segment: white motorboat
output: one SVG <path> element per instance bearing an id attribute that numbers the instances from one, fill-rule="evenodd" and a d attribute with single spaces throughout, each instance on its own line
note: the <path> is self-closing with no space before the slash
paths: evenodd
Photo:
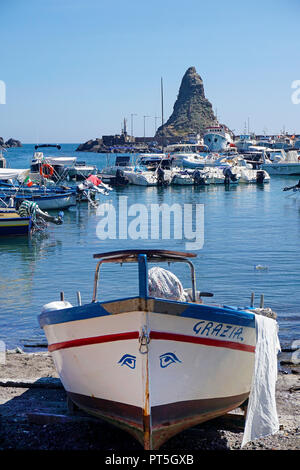
<path id="1" fill-rule="evenodd" d="M 204 177 L 202 170 L 177 169 L 179 170 L 175 171 L 173 176 L 172 183 L 174 185 L 204 185 L 208 184 L 206 177 Z"/>
<path id="2" fill-rule="evenodd" d="M 84 162 L 78 161 L 76 163 L 67 170 L 67 175 L 68 179 L 83 180 L 87 178 L 91 175 L 96 175 L 98 170 L 96 166 L 94 165 L 88 165 Z"/>
<path id="3" fill-rule="evenodd" d="M 146 450 L 158 449 L 166 440 L 185 429 L 224 414 L 240 406 L 249 397 L 255 365 L 256 330 L 256 315 L 254 310 L 205 304 L 202 298 L 211 294 L 197 292 L 194 266 L 191 259 L 195 254 L 161 250 L 129 250 L 93 255 L 98 261 L 96 269 L 92 302 L 74 307 L 68 301 L 52 302 L 45 305 L 39 318 L 39 322 L 44 331 L 57 370 L 70 401 L 86 412 L 103 419 L 130 432 Z M 139 294 L 135 297 L 120 298 L 112 301 L 97 301 L 97 287 L 100 268 L 103 263 L 121 263 L 122 266 L 133 262 L 138 264 Z M 191 290 L 184 290 L 179 280 L 170 271 L 147 268 L 150 263 L 187 263 L 191 270 Z M 163 273 L 166 284 L 157 282 Z"/>
<path id="4" fill-rule="evenodd" d="M 194 168 L 196 163 L 198 163 L 204 159 L 208 152 L 208 147 L 203 144 L 191 144 L 185 143 L 187 144 L 178 144 L 168 145 L 165 150 L 168 155 L 173 159 L 175 165 L 181 165 L 187 167 Z"/>
<path id="5" fill-rule="evenodd" d="M 128 179 L 130 184 L 141 186 L 150 186 L 167 185 L 171 183 L 173 176 L 173 171 L 168 169 L 161 169 L 159 168 L 155 170 L 144 170 L 140 168 L 136 168 L 130 171 L 125 169 L 124 174 Z"/>
<path id="6" fill-rule="evenodd" d="M 248 163 L 241 157 L 235 157 L 228 165 L 231 169 L 232 173 L 236 175 L 239 179 L 239 183 L 270 183 L 270 176 L 266 170 L 260 169 L 254 169 L 252 165 Z"/>
<path id="7" fill-rule="evenodd" d="M 131 157 L 129 156 L 117 156 L 113 164 L 110 164 L 107 160 L 107 163 L 105 167 L 100 171 L 100 175 L 105 178 L 112 177 L 116 176 L 116 173 L 120 170 L 127 171 L 131 171 L 134 167 L 134 166 L 131 162 Z"/>
<path id="8" fill-rule="evenodd" d="M 225 165 L 222 167 L 213 166 L 204 167 L 201 173 L 205 179 L 207 184 L 226 184 L 230 185 L 234 184 L 234 185 L 239 183 L 239 175 L 232 173 L 230 166 Z"/>
<path id="9" fill-rule="evenodd" d="M 206 162 L 206 156 L 204 156 L 199 154 L 195 154 L 191 153 L 193 154 L 180 154 L 182 166 L 186 168 L 196 168 L 200 169 L 204 167 Z"/>
<path id="10" fill-rule="evenodd" d="M 262 169 L 267 171 L 271 175 L 300 175 L 300 158 L 296 150 L 286 151 L 282 149 L 274 150 L 269 149 L 262 152 L 262 160 L 263 162 L 261 166 Z"/>

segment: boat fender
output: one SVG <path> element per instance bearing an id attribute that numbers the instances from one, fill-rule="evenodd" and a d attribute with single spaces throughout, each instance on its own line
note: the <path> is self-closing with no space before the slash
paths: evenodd
<path id="1" fill-rule="evenodd" d="M 40 168 L 40 175 L 47 179 L 47 178 L 51 178 L 51 176 L 53 176 L 54 171 L 53 167 L 49 164 L 45 163 L 46 164 L 42 164 Z"/>
<path id="2" fill-rule="evenodd" d="M 41 313 L 44 313 L 57 310 L 61 310 L 66 308 L 70 308 L 74 306 L 67 301 L 55 301 L 44 305 L 42 308 Z"/>

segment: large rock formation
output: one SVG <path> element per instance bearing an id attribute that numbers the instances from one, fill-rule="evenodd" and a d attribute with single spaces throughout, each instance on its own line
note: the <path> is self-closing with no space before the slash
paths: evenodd
<path id="1" fill-rule="evenodd" d="M 205 127 L 216 124 L 217 120 L 213 112 L 212 105 L 205 97 L 203 82 L 201 78 L 197 73 L 195 67 L 189 67 L 182 80 L 177 99 L 174 105 L 173 112 L 166 123 L 163 126 L 159 127 L 156 133 L 156 138 L 167 137 L 176 137 L 180 138 L 192 134 L 203 134 Z"/>

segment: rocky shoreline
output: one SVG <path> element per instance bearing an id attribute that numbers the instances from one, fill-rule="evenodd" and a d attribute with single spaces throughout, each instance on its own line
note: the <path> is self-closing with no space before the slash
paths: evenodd
<path id="1" fill-rule="evenodd" d="M 18 140 L 11 138 L 6 141 L 4 141 L 3 137 L 0 137 L 0 147 L 5 148 L 11 148 L 22 147 L 22 143 Z"/>
<path id="2" fill-rule="evenodd" d="M 74 415 L 68 411 L 66 395 L 54 366 L 51 355 L 47 352 L 25 353 L 21 351 L 6 352 L 6 364 L 0 365 L 0 450 L 96 450 L 109 453 L 116 452 L 130 454 L 130 452 L 143 452 L 140 444 L 128 434 L 102 421 L 78 412 Z M 191 428 L 172 438 L 161 447 L 160 453 L 192 452 L 218 450 L 240 450 L 243 435 L 244 421 L 242 410 L 238 409 L 225 416 Z M 298 374 L 279 372 L 276 393 L 276 398 L 280 429 L 275 435 L 266 437 L 247 444 L 242 450 L 300 450 L 300 378 Z"/>

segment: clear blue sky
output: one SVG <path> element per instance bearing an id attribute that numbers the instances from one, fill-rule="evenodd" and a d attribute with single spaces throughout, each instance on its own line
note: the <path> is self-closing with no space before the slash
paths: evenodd
<path id="1" fill-rule="evenodd" d="M 279 133 L 283 126 L 289 131 L 300 133 L 300 106 L 292 103 L 292 82 L 300 79 L 300 35 L 299 30 L 300 0 L 230 0 L 224 1 L 180 0 L 124 0 L 0 0 L 0 79 L 6 83 L 6 105 L 0 104 L 0 136 L 20 138 L 22 142 L 81 142 L 106 134 L 120 133 L 122 118 L 127 118 L 128 132 L 131 130 L 131 113 L 138 114 L 134 118 L 134 135 L 143 135 L 143 115 L 152 116 L 146 119 L 146 135 L 153 135 L 156 115 L 158 125 L 161 119 L 160 81 L 163 76 L 165 120 L 170 117 L 183 75 L 188 67 L 194 66 L 204 81 L 205 93 L 217 111 L 220 120 L 238 133 L 243 131 L 244 124 L 249 117 L 251 130 L 257 132 Z"/>

